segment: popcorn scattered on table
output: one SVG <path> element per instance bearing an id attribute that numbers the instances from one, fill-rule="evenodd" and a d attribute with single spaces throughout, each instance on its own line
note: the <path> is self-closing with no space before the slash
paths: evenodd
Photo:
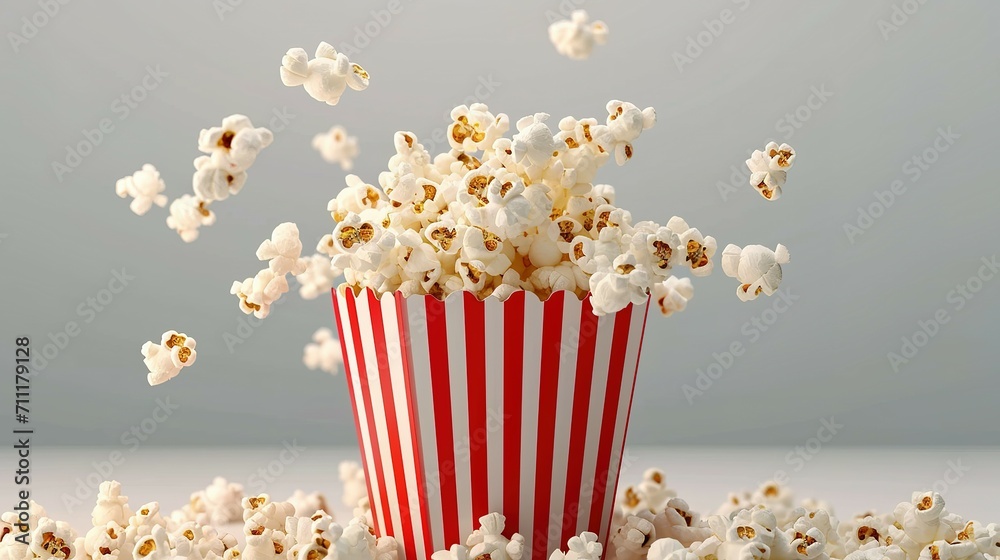
<path id="1" fill-rule="evenodd" d="M 343 363 L 342 349 L 339 341 L 333 336 L 333 332 L 327 328 L 319 328 L 312 337 L 313 342 L 306 345 L 304 349 L 303 363 L 311 370 L 321 370 L 331 374 L 336 374 Z"/>
<path id="2" fill-rule="evenodd" d="M 123 177 L 116 182 L 115 189 L 117 195 L 121 198 L 132 197 L 129 207 L 136 215 L 143 216 L 154 204 L 159 207 L 164 207 L 168 200 L 166 195 L 162 194 L 165 189 L 165 184 L 156 168 L 151 164 L 144 164 L 141 169 L 130 176 Z"/>
<path id="3" fill-rule="evenodd" d="M 761 293 L 768 296 L 773 295 L 778 288 L 782 278 L 782 270 L 781 265 L 789 262 L 789 253 L 783 245 L 778 244 L 775 250 L 759 245 L 751 245 L 741 248 L 730 243 L 724 250 L 722 256 L 722 267 L 726 276 L 738 279 L 740 283 L 736 291 L 737 295 L 741 301 L 748 301 L 756 299 Z"/>
<path id="4" fill-rule="evenodd" d="M 693 294 L 689 283 L 674 274 L 686 267 L 694 277 L 711 274 L 717 242 L 675 216 L 665 226 L 649 221 L 634 222 L 629 212 L 614 205 L 615 188 L 593 182 L 596 171 L 614 155 L 616 163 L 623 166 L 634 154 L 633 142 L 655 124 L 655 110 L 620 101 L 610 101 L 604 125 L 593 119 L 562 118 L 554 134 L 547 114 L 539 113 L 516 120 L 514 133 L 507 139 L 511 120 L 504 114 L 493 114 L 484 103 L 455 107 L 448 131 L 450 150 L 432 158 L 413 133 L 400 130 L 394 137 L 395 152 L 375 186 L 348 174 L 345 187 L 327 207 L 337 225 L 317 244 L 317 251 L 331 258 L 330 276 L 345 275 L 346 285 L 357 291 L 369 287 L 378 293 L 429 294 L 439 298 L 463 289 L 481 298 L 496 297 L 502 299 L 519 290 L 532 290 L 543 300 L 555 290 L 571 290 L 581 299 L 589 293 L 595 314 L 615 313 L 629 304 L 645 302 L 652 291 L 664 315 L 679 311 Z"/>
<path id="5" fill-rule="evenodd" d="M 302 246 L 297 225 L 288 221 L 277 226 L 272 232 L 271 238 L 261 243 L 256 254 L 260 261 L 268 261 L 268 268 L 261 270 L 253 277 L 248 278 L 243 281 L 234 281 L 229 292 L 238 297 L 240 310 L 247 314 L 253 313 L 257 318 L 266 318 L 270 310 L 270 306 L 289 290 L 286 275 L 290 273 L 294 275 L 304 273 L 308 265 L 305 259 L 300 258 Z"/>
<path id="6" fill-rule="evenodd" d="M 302 257 L 306 267 L 303 272 L 295 276 L 296 281 L 300 284 L 299 294 L 303 299 L 311 300 L 323 295 L 329 296 L 331 290 L 337 277 L 332 269 L 330 258 L 318 253 L 308 257 Z"/>
<path id="7" fill-rule="evenodd" d="M 351 62 L 345 53 L 338 53 L 334 47 L 322 41 L 316 50 L 315 57 L 311 61 L 303 48 L 292 48 L 283 56 L 280 71 L 280 76 L 283 84 L 290 87 L 303 86 L 309 95 L 315 99 L 335 106 L 347 87 L 360 92 L 369 86 L 369 74 L 359 65 Z"/>
<path id="8" fill-rule="evenodd" d="M 769 142 L 763 151 L 756 149 L 745 163 L 751 172 L 750 183 L 766 200 L 777 200 L 781 195 L 783 186 L 787 177 L 787 172 L 793 165 L 796 155 L 794 149 L 789 145 L 784 143 L 780 145 L 774 142 Z"/>
<path id="9" fill-rule="evenodd" d="M 581 60 L 589 57 L 595 44 L 603 45 L 607 42 L 608 28 L 603 21 L 590 22 L 586 10 L 574 10 L 569 20 L 556 21 L 550 25 L 548 31 L 550 40 L 556 48 L 559 53 L 572 59 Z"/>
<path id="10" fill-rule="evenodd" d="M 196 362 L 197 353 L 195 349 L 196 340 L 184 334 L 171 330 L 164 333 L 159 344 L 148 341 L 141 347 L 141 352 L 144 357 L 144 363 L 148 370 L 147 381 L 152 386 L 162 384 L 177 376 L 181 369 L 192 365 Z"/>
<path id="11" fill-rule="evenodd" d="M 554 550 L 548 560 L 750 560 L 1000 560 L 1000 524 L 966 520 L 947 511 L 942 496 L 933 492 L 917 492 L 887 515 L 866 512 L 839 523 L 829 508 L 809 507 L 820 502 L 805 499 L 798 507 L 789 489 L 775 482 L 766 482 L 754 491 L 731 494 L 743 505 L 734 509 L 730 499 L 715 514 L 703 519 L 667 488 L 662 470 L 649 469 L 638 484 L 628 487 L 614 516 L 606 554 L 593 532 L 570 538 L 565 550 Z M 287 502 L 273 502 L 267 494 L 243 496 L 241 487 L 218 478 L 203 491 L 192 494 L 192 503 L 165 518 L 157 501 L 141 505 L 133 513 L 118 481 L 102 482 L 92 516 L 93 525 L 82 537 L 67 524 L 53 519 L 40 505 L 30 501 L 26 533 L 22 533 L 15 512 L 0 514 L 0 560 L 149 560 L 173 558 L 195 560 L 323 560 L 399 560 L 401 552 L 394 538 L 376 538 L 369 518 L 359 514 L 344 527 L 334 522 L 321 495 L 297 491 Z M 493 560 L 525 560 L 528 556 L 521 534 L 504 537 L 505 516 L 494 512 L 480 518 L 480 526 L 461 543 L 432 555 L 433 560 L 468 560 L 489 557 Z M 345 486 L 344 504 L 354 505 L 367 493 L 360 465 L 345 461 L 340 467 Z M 243 523 L 243 546 L 233 535 L 221 533 L 206 521 L 212 517 Z M 226 511 L 223 517 L 205 513 Z"/>
<path id="12" fill-rule="evenodd" d="M 317 150 L 325 161 L 334 164 L 339 164 L 344 172 L 353 169 L 353 161 L 359 155 L 358 139 L 354 136 L 349 136 L 342 126 L 336 125 L 326 132 L 315 135 L 312 142 L 313 148 Z"/>

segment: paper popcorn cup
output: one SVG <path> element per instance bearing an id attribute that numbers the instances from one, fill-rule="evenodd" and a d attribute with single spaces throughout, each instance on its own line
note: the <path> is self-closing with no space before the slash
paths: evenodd
<path id="1" fill-rule="evenodd" d="M 334 292 L 333 301 L 376 531 L 380 535 L 392 535 L 399 541 L 407 560 L 427 560 L 433 552 L 461 542 L 478 524 L 479 517 L 496 510 L 506 516 L 505 536 L 519 532 L 526 538 L 526 558 L 544 560 L 573 535 L 590 530 L 607 542 L 648 304 L 632 305 L 613 315 L 595 317 L 588 298 L 581 302 L 572 293 L 558 292 L 542 303 L 533 293 L 519 292 L 503 302 L 492 298 L 482 302 L 469 293 L 455 293 L 442 302 L 430 296 L 385 295 L 380 299 L 368 288 L 359 294 Z"/>

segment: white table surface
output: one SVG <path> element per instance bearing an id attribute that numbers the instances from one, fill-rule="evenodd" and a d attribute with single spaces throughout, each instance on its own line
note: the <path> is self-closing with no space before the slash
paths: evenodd
<path id="1" fill-rule="evenodd" d="M 949 511 L 985 522 L 1000 522 L 1000 449 L 923 449 L 823 448 L 806 461 L 789 455 L 795 448 L 657 448 L 629 447 L 621 485 L 638 480 L 645 469 L 656 465 L 666 471 L 668 484 L 700 514 L 711 513 L 726 497 L 727 492 L 753 488 L 784 470 L 797 498 L 815 497 L 831 502 L 840 518 L 866 510 L 889 512 L 898 502 L 908 500 L 912 491 L 935 488 L 944 494 Z M 88 448 L 41 448 L 32 450 L 32 497 L 46 508 L 51 517 L 69 522 L 78 530 L 90 527 L 90 513 L 97 491 L 86 482 L 111 478 L 121 482 L 133 508 L 148 501 L 158 501 L 166 513 L 187 503 L 190 493 L 208 485 L 216 475 L 245 485 L 247 493 L 265 492 L 282 501 L 296 489 L 324 492 L 340 521 L 349 518 L 348 509 L 340 503 L 341 489 L 337 474 L 339 461 L 359 458 L 356 448 L 305 448 L 287 465 L 279 464 L 279 448 L 194 449 L 190 448 L 121 450 L 125 460 L 106 477 L 97 475 L 98 467 L 115 450 Z M 9 509 L 16 494 L 12 476 L 4 473 L 0 487 L 2 509 Z M 74 492 L 86 497 L 84 506 L 73 504 Z M 276 476 L 259 474 L 270 465 Z M 7 451 L 6 465 L 13 465 L 11 451 Z"/>

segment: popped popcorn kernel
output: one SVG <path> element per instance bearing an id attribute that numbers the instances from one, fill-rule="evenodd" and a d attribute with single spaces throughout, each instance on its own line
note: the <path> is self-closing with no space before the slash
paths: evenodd
<path id="1" fill-rule="evenodd" d="M 589 16 L 585 10 L 574 10 L 568 20 L 556 21 L 549 26 L 548 31 L 550 40 L 556 48 L 558 53 L 575 60 L 588 59 L 595 45 L 602 45 L 607 42 L 608 28 L 604 22 L 600 21 L 589 22 Z"/>
<path id="2" fill-rule="evenodd" d="M 335 125 L 329 131 L 315 135 L 312 142 L 313 148 L 318 151 L 324 160 L 332 164 L 339 164 L 344 171 L 350 171 L 353 167 L 354 160 L 359 154 L 358 139 L 354 136 L 349 136 L 345 128 L 339 125 Z"/>
<path id="3" fill-rule="evenodd" d="M 162 208 L 167 204 L 167 196 L 161 193 L 166 189 L 165 184 L 158 171 L 152 164 L 144 164 L 141 169 L 129 176 L 124 177 L 118 180 L 115 185 L 116 194 L 121 198 L 131 197 L 132 199 L 129 206 L 130 210 L 137 215 L 142 216 L 154 205 Z"/>
<path id="4" fill-rule="evenodd" d="M 346 54 L 339 52 L 331 45 L 322 41 L 316 50 L 314 58 L 310 59 L 302 48 L 292 48 L 283 56 L 279 73 L 283 84 L 289 87 L 303 86 L 307 93 L 316 100 L 337 106 L 344 91 L 349 87 L 356 91 L 362 91 L 368 87 L 370 79 L 369 73 L 361 66 L 350 61 Z"/>

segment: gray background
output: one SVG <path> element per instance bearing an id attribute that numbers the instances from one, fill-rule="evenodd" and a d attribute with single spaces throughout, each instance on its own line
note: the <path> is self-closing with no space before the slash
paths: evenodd
<path id="1" fill-rule="evenodd" d="M 610 42 L 584 63 L 561 58 L 547 40 L 547 14 L 566 9 L 556 1 L 498 3 L 408 0 L 353 58 L 373 74 L 369 90 L 348 93 L 332 108 L 280 83 L 278 65 L 288 47 L 351 43 L 385 2 L 244 2 L 220 18 L 211 2 L 100 2 L 73 0 L 22 46 L 0 48 L 5 74 L 0 124 L 5 173 L 0 210 L 3 315 L 0 354 L 11 365 L 15 335 L 29 335 L 36 353 L 71 319 L 82 329 L 33 379 L 32 414 L 36 445 L 121 445 L 122 433 L 149 417 L 159 400 L 167 397 L 181 409 L 148 435 L 149 446 L 354 442 L 351 410 L 343 379 L 301 366 L 302 348 L 317 327 L 334 325 L 328 300 L 303 301 L 291 293 L 233 354 L 222 340 L 245 320 L 228 286 L 261 268 L 253 252 L 279 221 L 297 221 L 307 247 L 333 227 L 324 205 L 343 186 L 343 171 L 322 161 L 309 144 L 314 134 L 340 123 L 361 140 L 355 172 L 372 183 L 392 152 L 392 132 L 407 128 L 425 140 L 446 126 L 447 110 L 474 97 L 480 78 L 500 83 L 483 101 L 514 118 L 535 112 L 603 118 L 605 102 L 615 97 L 658 109 L 658 126 L 641 137 L 630 165 L 603 169 L 599 179 L 617 186 L 620 203 L 640 219 L 666 220 L 675 213 L 725 243 L 787 244 L 792 255 L 783 284 L 798 299 L 756 340 L 742 330 L 745 322 L 769 316 L 774 298 L 741 304 L 734 295 L 735 281 L 720 273 L 699 281 L 688 311 L 669 320 L 650 316 L 629 437 L 634 444 L 803 445 L 830 416 L 840 425 L 836 445 L 998 445 L 997 317 L 1000 279 L 990 280 L 960 312 L 947 301 L 949 290 L 975 276 L 982 258 L 998 253 L 997 64 L 996 2 L 895 2 L 916 12 L 886 39 L 878 23 L 893 16 L 892 2 L 709 1 L 577 2 L 611 27 Z M 189 191 L 198 131 L 237 111 L 266 127 L 277 110 L 295 115 L 251 170 L 243 193 L 213 206 L 219 220 L 188 245 L 165 226 L 165 208 L 137 217 L 114 195 L 114 181 L 150 161 L 161 170 L 171 199 Z M 781 200 L 768 204 L 743 182 L 745 153 L 771 139 L 790 141 L 800 154 Z M 171 327 L 198 338 L 198 364 L 165 386 L 148 387 L 138 347 Z M 886 356 L 943 307 L 951 318 L 909 363 L 894 372 Z M 107 117 L 115 127 L 72 172 L 58 182 L 51 165 Z M 852 243 L 843 229 L 897 179 L 907 190 Z M 691 403 L 681 391 L 735 341 L 747 351 Z M 122 268 L 136 279 L 88 324 L 76 311 Z M 727 8 L 735 17 L 692 63 L 679 69 L 673 58 Z M 950 127 L 960 138 L 915 181 L 903 165 L 932 146 L 940 127 Z M 123 119 L 114 101 L 140 84 L 150 65 L 169 74 Z M 0 30 L 17 33 L 40 5 L 26 1 L 6 5 Z M 804 109 L 814 87 L 834 93 L 816 109 Z M 809 114 L 798 129 L 787 128 L 786 113 Z M 4 409 L 13 404 L 11 382 L 3 381 Z M 737 168 L 736 192 L 719 192 Z"/>

